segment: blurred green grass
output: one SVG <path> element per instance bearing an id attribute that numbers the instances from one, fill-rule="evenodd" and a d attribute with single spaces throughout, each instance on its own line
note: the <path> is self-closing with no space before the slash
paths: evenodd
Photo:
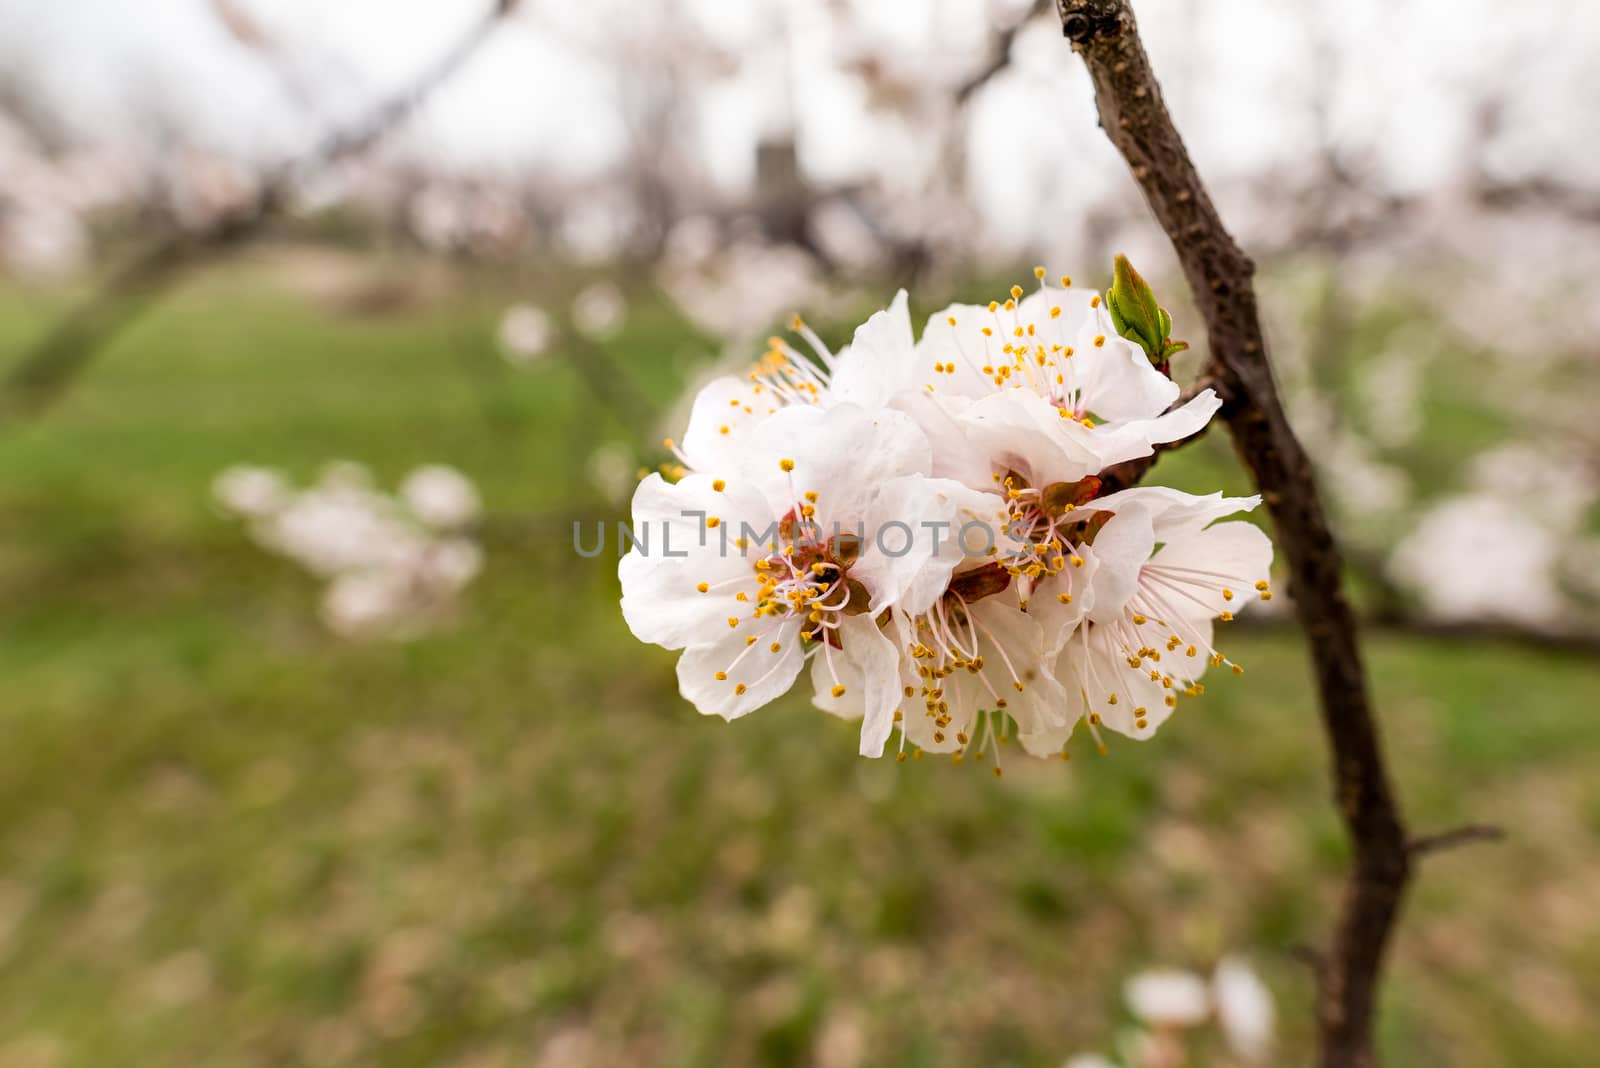
<path id="1" fill-rule="evenodd" d="M 849 727 L 791 700 L 731 726 L 701 719 L 675 695 L 671 654 L 634 643 L 619 618 L 613 567 L 572 557 L 569 517 L 618 514 L 585 476 L 586 457 L 604 440 L 639 445 L 657 431 L 617 421 L 559 355 L 520 372 L 499 361 L 493 331 L 507 301 L 570 292 L 571 278 L 363 265 L 316 293 L 303 263 L 264 256 L 196 278 L 117 343 L 55 411 L 0 440 L 0 1064 L 107 1065 L 1049 1065 L 1112 1040 L 1123 977 L 1153 963 L 1203 966 L 1224 949 L 1249 952 L 1278 994 L 1286 1064 L 1307 1060 L 1309 977 L 1289 951 L 1326 933 L 1344 864 L 1299 640 L 1287 632 L 1240 632 L 1230 646 L 1249 673 L 1219 681 L 1153 742 L 1046 764 L 1011 758 L 1004 780 L 942 761 L 861 762 Z M 1395 945 L 1382 1030 L 1390 1064 L 1591 1064 L 1600 991 L 1600 779 L 1600 670 L 1580 658 L 1520 650 L 1374 638 L 1367 644 L 1396 772 L 1418 828 L 1494 819 L 1512 838 L 1430 860 Z M 449 461 L 477 480 L 493 516 L 488 563 L 454 627 L 413 644 L 346 645 L 319 630 L 312 581 L 256 549 L 209 505 L 209 480 L 231 462 L 271 463 L 303 479 L 335 457 L 367 462 L 389 486 L 415 464 Z M 608 350 L 645 395 L 665 405 L 710 345 L 646 295 Z M 0 288 L 0 351 L 16 352 L 66 298 Z M 1219 442 L 1157 472 L 1243 486 Z M 409 297 L 377 314 L 347 287 L 408 286 Z"/>

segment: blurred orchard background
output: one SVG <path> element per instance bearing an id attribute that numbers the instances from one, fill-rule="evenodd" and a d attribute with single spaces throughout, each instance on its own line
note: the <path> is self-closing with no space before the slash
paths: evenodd
<path id="1" fill-rule="evenodd" d="M 921 312 L 1025 279 L 1034 262 L 1102 286 L 1119 250 L 1151 277 L 1201 364 L 1204 342 L 1166 244 L 1094 119 L 1089 83 L 1046 6 L 1013 0 L 560 2 L 231 0 L 0 2 L 0 1065 L 857 1066 L 1060 1065 L 1092 1054 L 1128 1068 L 1306 1062 L 1312 977 L 1295 950 L 1325 934 L 1346 851 L 1331 805 L 1301 638 L 1285 616 L 1236 623 L 1231 654 L 1249 665 L 1145 743 L 1056 763 L 1012 761 L 1004 781 L 944 762 L 862 762 L 850 728 L 792 699 L 732 726 L 702 720 L 676 696 L 671 654 L 634 643 L 619 617 L 613 555 L 577 557 L 572 524 L 614 523 L 684 417 L 686 388 L 755 357 L 798 310 L 833 344 L 904 284 Z M 1227 220 L 1257 260 L 1275 361 L 1344 537 L 1393 766 L 1418 830 L 1491 819 L 1510 837 L 1430 861 L 1394 945 L 1380 1032 L 1389 1063 L 1589 1065 L 1600 1033 L 1600 418 L 1600 8 L 1572 0 L 1141 0 L 1135 5 L 1171 106 Z M 1221 432 L 1158 465 L 1156 481 L 1247 489 Z"/>

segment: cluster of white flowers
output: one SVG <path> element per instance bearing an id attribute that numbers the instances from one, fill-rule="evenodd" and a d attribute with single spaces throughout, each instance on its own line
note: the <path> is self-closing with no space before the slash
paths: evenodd
<path id="1" fill-rule="evenodd" d="M 778 338 L 747 376 L 715 379 L 698 392 L 683 439 L 668 442 L 680 461 L 671 478 L 653 473 L 638 486 L 633 503 L 633 547 L 620 563 L 623 615 L 638 639 L 678 650 L 680 692 L 703 713 L 741 717 L 788 691 L 807 666 L 820 709 L 861 720 L 860 752 L 878 757 L 899 728 L 898 756 L 928 751 L 981 758 L 1013 736 L 1033 755 L 1058 755 L 1080 722 L 1100 746 L 1105 728 L 1136 739 L 1149 738 L 1184 696 L 1198 696 L 1207 667 L 1238 667 L 1213 645 L 1213 624 L 1269 592 L 1270 543 L 1249 523 L 1212 521 L 1254 507 L 1259 499 L 1198 496 L 1151 485 L 1102 494 L 1104 470 L 1199 431 L 1221 406 L 1210 390 L 1176 408 L 1180 389 L 1137 343 L 1120 335 L 1098 292 L 1046 284 L 1040 268 L 1038 291 L 989 304 L 948 306 L 915 339 L 904 292 L 857 330 L 849 347 L 835 355 L 801 320 L 793 325 L 815 360 Z"/>
<path id="2" fill-rule="evenodd" d="M 1215 1021 L 1230 1052 L 1243 1064 L 1265 1064 L 1272 1056 L 1275 1038 L 1275 1010 L 1271 992 L 1251 967 L 1239 956 L 1225 956 L 1217 965 L 1209 982 L 1201 975 L 1189 971 L 1166 968 L 1149 970 L 1130 977 L 1124 986 L 1124 1001 L 1139 1026 L 1121 1031 L 1116 1042 L 1118 1059 L 1114 1061 L 1097 1054 L 1080 1054 L 1068 1060 L 1064 1068 L 1118 1068 L 1118 1062 L 1130 1068 L 1180 1068 L 1190 1062 L 1184 1038 L 1185 1033 Z"/>
<path id="3" fill-rule="evenodd" d="M 471 482 L 455 469 L 441 465 L 423 466 L 408 475 L 395 496 L 376 489 L 366 468 L 344 461 L 329 465 L 315 484 L 299 490 L 272 468 L 234 466 L 219 474 L 213 484 L 214 499 L 226 511 L 247 521 L 252 538 L 263 548 L 293 560 L 326 584 L 320 615 L 330 630 L 347 637 L 409 637 L 440 619 L 482 567 L 482 551 L 467 531 L 480 513 L 479 497 Z"/>

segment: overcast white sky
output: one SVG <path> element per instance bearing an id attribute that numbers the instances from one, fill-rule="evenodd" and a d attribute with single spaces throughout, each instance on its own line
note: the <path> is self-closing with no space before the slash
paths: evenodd
<path id="1" fill-rule="evenodd" d="M 1520 83 L 1497 162 L 1508 170 L 1555 160 L 1594 171 L 1600 30 L 1600 5 L 1590 0 L 1522 0 L 1513 19 L 1490 0 L 1138 0 L 1135 5 L 1169 95 L 1203 168 L 1219 177 L 1250 172 L 1296 151 L 1315 105 L 1325 107 L 1332 129 L 1351 145 L 1370 146 L 1396 187 L 1428 187 L 1448 174 L 1472 137 L 1467 104 L 1476 85 L 1513 78 Z M 856 13 L 847 32 L 826 14 L 824 0 L 691 0 L 693 24 L 651 24 L 656 6 L 621 0 L 534 0 L 435 100 L 406 138 L 406 149 L 443 165 L 472 169 L 537 165 L 580 176 L 600 171 L 623 150 L 627 138 L 615 55 L 705 40 L 728 49 L 738 66 L 699 95 L 696 148 L 713 179 L 732 188 L 748 177 L 755 135 L 795 112 L 806 166 L 820 179 L 890 174 L 918 151 L 917 132 L 875 115 L 861 83 L 837 66 L 840 55 L 867 52 L 912 78 L 963 71 L 979 56 L 986 23 L 1009 18 L 1017 0 L 833 0 Z M 85 138 L 147 137 L 153 125 L 228 154 L 266 157 L 294 150 L 312 131 L 279 79 L 222 28 L 208 0 L 0 0 L 0 68 L 37 93 Z M 1086 79 L 1048 23 L 1017 41 L 1015 67 L 977 102 L 973 169 L 997 227 L 1023 229 L 1041 188 L 1086 194 L 1118 172 L 1094 126 Z M 275 38 L 303 84 L 332 115 L 352 113 L 431 62 L 483 11 L 486 0 L 233 0 Z M 1311 77 L 1321 53 L 1338 73 L 1320 88 Z"/>

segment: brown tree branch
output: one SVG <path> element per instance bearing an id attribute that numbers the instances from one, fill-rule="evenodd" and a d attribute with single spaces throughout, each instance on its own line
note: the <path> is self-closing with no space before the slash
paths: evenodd
<path id="1" fill-rule="evenodd" d="M 1353 866 L 1321 978 L 1318 1003 L 1319 1061 L 1326 1068 L 1348 1068 L 1373 1064 L 1372 1019 L 1381 964 L 1411 871 L 1410 841 L 1389 782 L 1356 634 L 1356 620 L 1342 590 L 1342 565 L 1306 455 L 1288 423 L 1274 385 L 1252 283 L 1254 266 L 1225 228 L 1166 109 L 1127 0 L 1057 0 L 1065 35 L 1086 63 L 1093 83 L 1101 125 L 1128 163 L 1152 211 L 1172 243 L 1206 324 L 1212 356 L 1208 372 L 1226 384 L 1233 398 L 1223 414 L 1271 514 L 1288 567 L 1296 613 L 1309 640 L 1325 735 L 1330 747 L 1335 799 L 1353 847 Z"/>
<path id="2" fill-rule="evenodd" d="M 1383 609 L 1360 616 L 1361 627 L 1366 633 L 1376 631 L 1399 636 L 1467 643 L 1500 644 L 1545 652 L 1600 656 L 1600 633 L 1554 628 L 1499 620 L 1465 621 L 1434 619 Z M 1234 626 L 1246 630 L 1271 631 L 1298 624 L 1275 616 L 1248 614 L 1237 617 Z"/>
<path id="3" fill-rule="evenodd" d="M 68 312 L 13 365 L 0 384 L 0 424 L 38 415 L 60 396 L 98 353 L 181 279 L 186 268 L 259 235 L 286 207 L 297 184 L 316 172 L 366 151 L 415 112 L 431 93 L 465 64 L 516 5 L 519 0 L 499 0 L 452 47 L 412 83 L 380 103 L 358 121 L 331 132 L 303 157 L 278 166 L 263 178 L 255 195 L 199 228 L 174 232 L 153 243 L 106 277 L 88 298 Z"/>

